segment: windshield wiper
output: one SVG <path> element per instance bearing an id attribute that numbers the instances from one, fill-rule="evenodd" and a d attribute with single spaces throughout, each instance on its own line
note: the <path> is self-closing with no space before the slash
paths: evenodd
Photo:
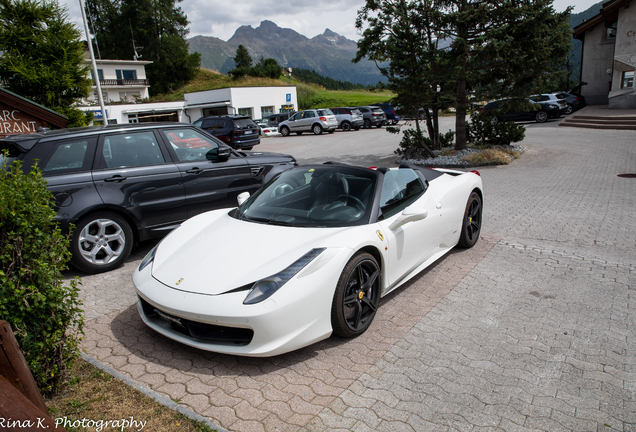
<path id="1" fill-rule="evenodd" d="M 290 226 L 292 225 L 288 222 L 278 220 L 271 218 L 263 218 L 251 217 L 244 214 L 242 214 L 242 218 L 245 220 L 254 222 L 263 223 L 271 225 Z"/>

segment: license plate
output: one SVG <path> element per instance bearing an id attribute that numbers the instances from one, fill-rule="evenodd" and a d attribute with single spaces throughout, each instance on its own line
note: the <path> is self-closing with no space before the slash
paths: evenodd
<path id="1" fill-rule="evenodd" d="M 254 132 L 252 131 L 244 131 L 244 134 L 248 135 L 246 134 L 251 134 Z"/>

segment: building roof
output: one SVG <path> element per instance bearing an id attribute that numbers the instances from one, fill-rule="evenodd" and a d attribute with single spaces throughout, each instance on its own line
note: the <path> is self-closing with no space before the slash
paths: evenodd
<path id="1" fill-rule="evenodd" d="M 611 24 L 617 21 L 619 8 L 629 4 L 631 0 L 611 0 L 603 3 L 600 13 L 589 19 L 584 21 L 573 29 L 574 38 L 579 39 L 588 30 L 589 30 L 599 23 Z"/>
<path id="2" fill-rule="evenodd" d="M 3 102 L 29 114 L 57 127 L 66 128 L 68 123 L 68 118 L 65 116 L 53 110 L 43 106 L 26 98 L 12 92 L 4 88 L 0 87 L 0 98 Z"/>

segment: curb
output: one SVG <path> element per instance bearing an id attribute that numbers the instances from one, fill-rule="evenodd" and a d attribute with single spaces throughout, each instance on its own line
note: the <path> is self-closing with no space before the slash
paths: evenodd
<path id="1" fill-rule="evenodd" d="M 150 389 L 140 384 L 128 377 L 105 365 L 82 351 L 81 358 L 96 367 L 132 387 L 170 409 L 178 412 L 193 420 L 206 424 L 210 428 L 219 432 L 229 432 L 202 416 L 182 406 Z"/>

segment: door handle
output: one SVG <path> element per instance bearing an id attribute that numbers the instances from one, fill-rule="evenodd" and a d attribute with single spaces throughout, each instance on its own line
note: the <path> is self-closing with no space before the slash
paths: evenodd
<path id="1" fill-rule="evenodd" d="M 103 180 L 106 182 L 120 182 L 126 179 L 126 177 L 122 177 L 121 175 L 115 175 L 111 177 Z"/>
<path id="2" fill-rule="evenodd" d="M 203 172 L 203 169 L 200 169 L 197 167 L 190 169 L 186 171 L 186 173 L 193 174 L 197 175 Z"/>

